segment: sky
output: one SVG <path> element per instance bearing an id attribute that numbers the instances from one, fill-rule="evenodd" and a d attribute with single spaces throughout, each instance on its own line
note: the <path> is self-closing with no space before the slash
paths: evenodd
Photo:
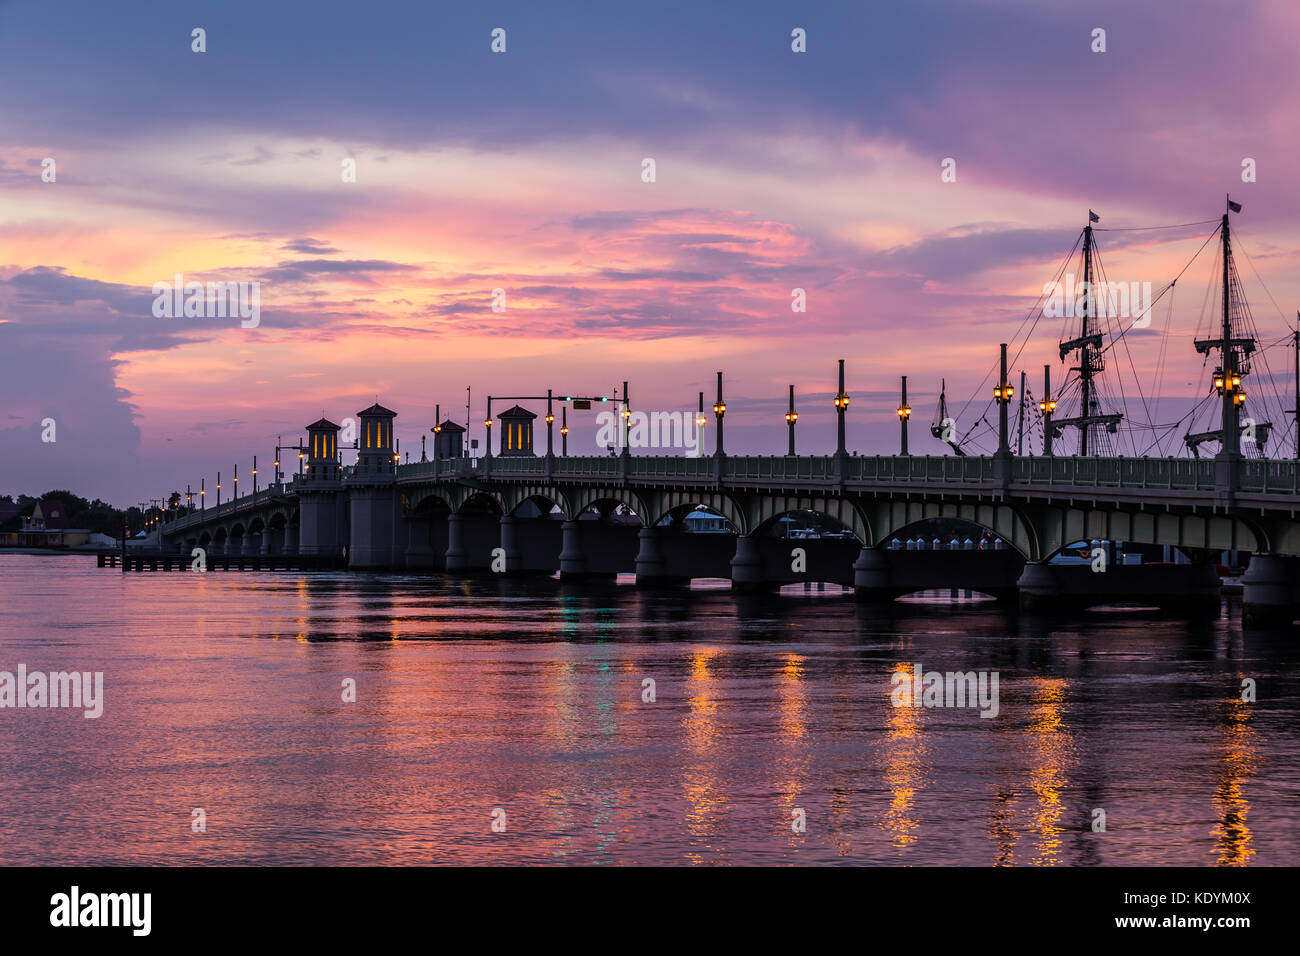
<path id="1" fill-rule="evenodd" d="M 481 438 L 486 394 L 609 393 L 627 379 L 634 409 L 686 410 L 725 373 L 728 453 L 783 454 L 788 385 L 796 386 L 800 452 L 833 451 L 836 360 L 847 360 L 848 449 L 870 455 L 898 452 L 898 378 L 908 375 L 913 453 L 947 453 L 928 433 L 942 379 L 961 432 L 985 415 L 999 342 L 1012 342 L 1012 381 L 1023 368 L 1037 399 L 1045 363 L 1059 384 L 1069 368 L 1056 351 L 1068 323 L 1043 318 L 1025 339 L 1026 320 L 1094 209 L 1107 277 L 1162 288 L 1198 253 L 1230 193 L 1244 207 L 1231 226 L 1262 344 L 1281 342 L 1300 302 L 1297 152 L 1300 72 L 1292 47 L 1300 11 L 1293 2 L 1039 2 L 523 4 L 191 2 L 45 5 L 0 1 L 0 495 L 63 488 L 125 506 L 261 463 L 323 413 L 337 423 L 377 400 L 396 411 L 402 450 L 417 459 L 437 403 L 463 423 L 467 386 L 473 387 L 472 434 Z M 1205 324 L 1214 267 L 1212 243 L 1109 362 L 1110 390 L 1127 394 L 1134 423 L 1176 423 L 1209 382 L 1191 341 Z M 260 319 L 155 316 L 153 287 L 180 274 L 188 281 L 259 283 Z M 1284 342 L 1266 352 L 1250 388 L 1281 394 L 1269 417 L 1281 423 L 1293 361 Z M 597 453 L 591 413 L 570 412 L 570 453 Z M 792 311 L 793 289 L 804 289 L 806 312 Z M 806 52 L 792 50 L 794 29 L 805 30 Z M 505 30 L 505 52 L 491 50 L 496 29 Z"/>

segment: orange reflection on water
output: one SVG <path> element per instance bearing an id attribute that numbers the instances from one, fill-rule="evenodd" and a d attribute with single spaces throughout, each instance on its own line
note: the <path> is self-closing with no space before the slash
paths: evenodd
<path id="1" fill-rule="evenodd" d="M 1063 720 L 1063 709 L 1068 682 L 1061 678 L 1037 677 L 1030 680 L 1033 688 L 1031 723 L 1026 731 L 1031 762 L 1029 785 L 1039 801 L 1033 818 L 1034 829 L 1039 837 L 1036 847 L 1037 854 L 1031 863 L 1035 865 L 1052 865 L 1058 862 L 1065 827 L 1059 826 L 1066 809 L 1060 796 L 1068 784 L 1067 770 L 1073 759 L 1073 739 Z"/>
<path id="2" fill-rule="evenodd" d="M 778 706 L 778 743 L 780 747 L 776 777 L 776 790 L 782 796 L 787 813 L 782 824 L 791 842 L 801 842 L 804 835 L 797 833 L 791 825 L 795 808 L 802 808 L 801 797 L 807 773 L 809 757 L 807 745 L 804 739 L 807 734 L 806 713 L 806 700 L 803 669 L 805 660 L 801 655 L 789 653 L 784 656 L 777 680 Z"/>
<path id="3" fill-rule="evenodd" d="M 804 658 L 795 654 L 785 654 L 778 681 L 779 709 L 779 730 L 781 742 L 788 746 L 798 744 L 806 734 L 805 711 L 806 703 L 803 685 L 803 674 Z"/>
<path id="4" fill-rule="evenodd" d="M 717 833 L 719 819 L 727 804 L 727 797 L 720 787 L 716 771 L 719 728 L 717 718 L 717 678 L 711 671 L 711 661 L 720 652 L 715 648 L 699 648 L 692 653 L 687 684 L 689 712 L 682 720 L 687 749 L 699 759 L 683 768 L 683 794 L 687 804 L 686 825 L 693 845 L 711 849 L 710 839 Z M 686 854 L 687 859 L 696 863 L 705 861 L 701 853 L 692 850 Z"/>
<path id="5" fill-rule="evenodd" d="M 543 666 L 545 675 L 542 683 L 546 696 L 541 712 L 546 723 L 545 735 L 554 739 L 572 741 L 578 738 L 582 732 L 581 717 L 577 707 L 579 692 L 577 668 L 574 659 L 568 658 L 546 662 Z"/>
<path id="6" fill-rule="evenodd" d="M 1219 781 L 1214 793 L 1214 806 L 1218 821 L 1211 832 L 1216 838 L 1216 866 L 1244 866 L 1254 854 L 1253 835 L 1246 821 L 1250 807 L 1245 795 L 1243 782 L 1255 773 L 1257 768 L 1256 739 L 1258 735 L 1251 725 L 1254 705 L 1235 696 L 1227 701 L 1226 719 L 1221 730 Z"/>
<path id="7" fill-rule="evenodd" d="M 905 849 L 916 842 L 920 821 L 915 812 L 914 804 L 917 791 L 926 785 L 928 775 L 924 760 L 926 749 L 922 734 L 922 708 L 907 706 L 895 706 L 890 698 L 889 716 L 886 723 L 885 748 L 885 782 L 891 793 L 890 805 L 883 817 L 882 826 L 890 835 L 894 848 Z M 894 665 L 894 674 L 906 674 L 911 681 L 914 675 L 913 665 L 905 662 Z M 895 688 L 891 674 L 890 693 Z"/>

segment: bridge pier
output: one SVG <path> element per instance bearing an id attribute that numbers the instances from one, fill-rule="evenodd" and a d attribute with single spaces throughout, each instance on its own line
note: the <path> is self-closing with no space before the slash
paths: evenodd
<path id="1" fill-rule="evenodd" d="M 504 569 L 501 573 L 510 575 L 521 573 L 524 569 L 523 554 L 519 546 L 519 519 L 512 515 L 502 515 L 499 520 L 500 530 L 500 542 L 499 546 L 503 553 L 503 561 Z"/>
<path id="2" fill-rule="evenodd" d="M 1274 554 L 1253 554 L 1242 580 L 1243 615 L 1246 622 L 1263 625 L 1289 625 L 1300 618 L 1300 557 Z"/>
<path id="3" fill-rule="evenodd" d="M 606 517 L 566 520 L 561 525 L 561 548 L 559 554 L 559 575 L 561 580 L 612 579 L 622 572 L 635 571 L 635 561 L 638 550 L 636 536 L 640 529 L 638 525 L 621 524 Z"/>
<path id="4" fill-rule="evenodd" d="M 854 593 L 857 600 L 886 603 L 892 601 L 896 595 L 891 588 L 892 572 L 887 555 L 877 548 L 864 546 L 853 565 L 854 585 Z"/>
<path id="5" fill-rule="evenodd" d="M 354 488 L 350 496 L 350 526 L 348 564 L 349 569 L 386 569 L 394 566 L 394 547 L 396 538 L 397 506 L 392 484 L 380 484 L 378 478 L 374 483 Z"/>
<path id="6" fill-rule="evenodd" d="M 447 572 L 457 572 L 469 570 L 469 555 L 465 545 L 465 514 L 453 513 L 448 516 L 448 544 L 444 559 L 444 567 Z"/>
<path id="7" fill-rule="evenodd" d="M 415 514 L 406 516 L 407 542 L 405 561 L 407 569 L 432 569 L 438 567 L 437 557 L 432 544 L 432 514 Z"/>
<path id="8" fill-rule="evenodd" d="M 586 578 L 588 571 L 586 555 L 582 547 L 581 530 L 578 520 L 565 520 L 562 525 L 562 547 L 559 556 L 559 576 L 561 580 L 580 580 Z"/>
<path id="9" fill-rule="evenodd" d="M 665 546 L 665 537 L 673 533 L 669 528 L 661 527 L 642 527 L 638 533 L 638 550 L 635 561 L 636 585 L 642 587 L 689 586 L 691 580 L 689 576 L 672 575 L 668 571 L 669 564 Z"/>
<path id="10" fill-rule="evenodd" d="M 487 570 L 491 566 L 493 549 L 499 545 L 500 537 L 499 515 L 474 512 L 451 513 L 447 520 L 447 547 L 444 560 L 445 571 L 449 573 L 462 573 Z"/>
<path id="11" fill-rule="evenodd" d="M 1217 616 L 1220 606 L 1220 583 L 1215 564 L 1206 562 L 1183 565 L 1112 565 L 1104 572 L 1094 572 L 1089 565 L 1055 565 L 1045 562 L 1027 562 L 1017 584 L 1022 610 L 1041 613 L 1077 613 L 1092 607 L 1114 604 L 1152 606 L 1190 616 Z"/>
<path id="12" fill-rule="evenodd" d="M 779 590 L 781 584 L 767 580 L 764 571 L 764 560 L 758 536 L 749 535 L 738 535 L 735 540 L 735 552 L 730 562 L 732 591 L 742 593 L 760 593 Z"/>
<path id="13" fill-rule="evenodd" d="M 299 525 L 297 519 L 289 522 L 285 525 L 282 549 L 282 553 L 287 556 L 296 556 L 299 552 Z"/>
<path id="14" fill-rule="evenodd" d="M 340 502 L 337 494 L 306 491 L 300 494 L 298 553 L 305 556 L 325 556 L 334 557 L 340 554 L 341 544 L 341 529 Z"/>

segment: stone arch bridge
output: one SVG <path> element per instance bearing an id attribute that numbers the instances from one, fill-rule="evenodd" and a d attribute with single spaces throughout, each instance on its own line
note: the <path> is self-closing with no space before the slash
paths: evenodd
<path id="1" fill-rule="evenodd" d="M 1055 601 L 1064 586 L 1048 560 L 1071 542 L 1095 538 L 1178 547 L 1205 568 L 1227 549 L 1253 553 L 1246 605 L 1261 614 L 1286 617 L 1300 602 L 1300 481 L 1297 461 L 1252 459 L 1226 464 L 1216 460 L 1096 457 L 760 456 L 656 457 L 625 454 L 599 457 L 526 456 L 442 459 L 380 469 L 337 468 L 324 477 L 309 475 L 163 525 L 161 536 L 169 551 L 205 547 L 226 554 L 307 554 L 337 558 L 349 568 L 555 573 L 570 579 L 634 572 L 640 585 L 674 584 L 700 577 L 726 577 L 736 589 L 759 590 L 806 580 L 853 585 L 860 595 L 890 597 L 926 586 L 969 587 L 998 594 L 1019 584 L 1020 594 Z M 930 574 L 904 570 L 881 545 L 929 518 L 955 518 L 983 527 L 1006 542 L 1007 553 L 929 554 Z M 844 537 L 790 541 L 779 537 L 780 518 L 796 511 L 816 511 L 846 529 Z M 726 519 L 728 534 L 688 532 L 684 518 L 701 505 Z M 1165 597 L 1181 601 L 1180 591 L 1204 592 L 1219 580 L 1202 577 L 1171 584 Z M 1119 581 L 1114 575 L 1089 581 L 1098 594 Z"/>

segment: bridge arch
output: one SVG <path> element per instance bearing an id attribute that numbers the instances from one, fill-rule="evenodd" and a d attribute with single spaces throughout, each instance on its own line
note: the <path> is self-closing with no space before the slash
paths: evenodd
<path id="1" fill-rule="evenodd" d="M 475 489 L 463 499 L 455 510 L 456 514 L 468 514 L 473 513 L 503 515 L 508 513 L 505 504 L 500 495 L 485 489 Z"/>
<path id="2" fill-rule="evenodd" d="M 442 511 L 449 513 L 456 511 L 459 506 L 463 501 L 463 496 L 447 493 L 454 489 L 423 488 L 417 492 L 403 495 L 404 511 L 409 514 L 435 513 Z"/>
<path id="3" fill-rule="evenodd" d="M 747 535 L 753 526 L 744 509 L 730 494 L 700 489 L 680 491 L 662 491 L 653 497 L 649 513 L 653 515 L 653 520 L 643 521 L 647 526 L 657 526 L 664 518 L 691 511 L 701 505 L 725 517 L 741 536 Z"/>
<path id="4" fill-rule="evenodd" d="M 1278 545 L 1263 524 L 1243 517 L 1218 514 L 1183 514 L 1151 511 L 1049 506 L 1042 509 L 1036 522 L 1042 529 L 1041 542 L 1046 557 L 1079 540 L 1106 539 L 1145 544 L 1174 546 L 1183 549 L 1225 550 L 1270 551 Z"/>
<path id="5" fill-rule="evenodd" d="M 636 515 L 641 521 L 643 526 L 651 525 L 650 514 L 653 509 L 639 493 L 632 489 L 611 487 L 578 488 L 573 490 L 568 495 L 571 510 L 565 516 L 574 519 L 593 506 L 598 507 L 603 504 L 610 503 L 622 504 Z"/>
<path id="6" fill-rule="evenodd" d="M 834 520 L 852 532 L 859 542 L 865 546 L 871 542 L 870 524 L 867 517 L 855 501 L 845 497 L 817 495 L 764 495 L 749 500 L 747 509 L 750 526 L 754 533 L 759 533 L 772 525 L 782 517 L 796 511 L 812 511 Z"/>
<path id="7" fill-rule="evenodd" d="M 998 530 L 981 523 L 954 516 L 941 516 L 937 518 L 923 518 L 892 530 L 887 536 L 883 535 L 874 545 L 880 548 L 888 548 L 895 539 L 903 546 L 909 538 L 922 537 L 928 544 L 936 535 L 923 535 L 920 529 L 925 525 L 936 520 L 948 520 L 959 523 L 963 530 L 958 533 L 958 540 L 963 543 L 969 537 L 977 547 L 982 536 L 987 533 L 1001 539 Z M 944 535 L 937 535 L 946 549 L 950 546 L 951 537 Z M 1003 542 L 1012 550 L 1021 550 L 1013 547 L 1004 537 Z"/>
<path id="8" fill-rule="evenodd" d="M 508 485 L 500 491 L 504 513 L 514 515 L 530 501 L 539 509 L 542 516 L 548 515 L 553 507 L 558 507 L 566 520 L 571 514 L 571 506 L 567 496 L 561 489 L 548 485 Z"/>
<path id="9" fill-rule="evenodd" d="M 873 544 L 880 545 L 903 533 L 908 527 L 933 518 L 955 518 L 986 529 L 1001 537 L 1008 547 L 1019 552 L 1027 561 L 1039 561 L 1045 558 L 1039 527 L 1018 507 L 998 502 L 949 502 L 927 499 L 907 500 L 873 499 L 862 503 L 872 518 L 871 525 L 875 534 Z"/>

